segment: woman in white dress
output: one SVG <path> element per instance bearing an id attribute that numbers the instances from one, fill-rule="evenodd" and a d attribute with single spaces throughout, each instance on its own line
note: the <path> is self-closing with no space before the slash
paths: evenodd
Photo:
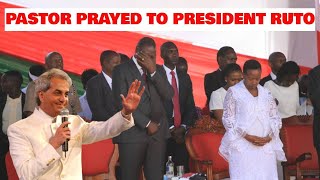
<path id="1" fill-rule="evenodd" d="M 266 89 L 259 85 L 259 83 L 261 76 L 261 66 L 259 62 L 255 60 L 247 60 L 244 65 L 243 74 L 244 80 L 233 86 L 228 89 L 224 104 L 223 118 L 222 119 L 226 132 L 221 142 L 219 150 L 220 154 L 229 162 L 229 170 L 231 180 L 278 180 L 277 169 L 277 160 L 282 161 L 286 161 L 285 155 L 283 149 L 282 150 L 283 145 L 279 137 L 279 131 L 282 125 L 281 120 L 278 114 L 275 102 L 270 92 Z"/>
<path id="2" fill-rule="evenodd" d="M 225 80 L 227 84 L 224 86 L 215 91 L 212 92 L 211 95 L 209 103 L 209 108 L 212 113 L 213 113 L 214 119 L 218 120 L 218 122 L 222 123 L 223 108 L 223 104 L 228 88 L 236 84 L 242 80 L 242 72 L 241 68 L 238 64 L 232 63 L 233 64 L 228 64 L 222 72 Z"/>
<path id="3" fill-rule="evenodd" d="M 299 102 L 299 86 L 297 82 L 300 73 L 300 69 L 296 62 L 292 61 L 288 61 L 282 65 L 278 73 L 277 72 L 277 77 L 275 80 L 271 80 L 265 83 L 264 87 L 267 88 L 275 99 L 277 103 L 278 110 L 282 119 L 292 117 L 297 115 L 298 109 L 300 105 Z"/>

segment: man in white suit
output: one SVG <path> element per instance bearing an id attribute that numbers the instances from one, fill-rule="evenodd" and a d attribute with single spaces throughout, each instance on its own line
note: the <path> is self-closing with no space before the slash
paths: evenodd
<path id="1" fill-rule="evenodd" d="M 36 81 L 35 86 L 36 94 L 39 107 L 34 112 L 31 116 L 16 123 L 8 127 L 8 134 L 10 147 L 10 151 L 15 168 L 20 179 L 32 180 L 37 179 L 63 179 L 78 180 L 82 179 L 81 152 L 82 144 L 87 144 L 116 136 L 134 125 L 134 120 L 131 113 L 136 109 L 140 101 L 141 96 L 144 91 L 144 87 L 139 91 L 141 83 L 137 80 L 130 86 L 127 97 L 121 95 L 122 99 L 123 109 L 108 120 L 103 122 L 95 122 L 87 123 L 78 116 L 70 115 L 67 122 L 62 123 L 59 114 L 68 105 L 68 97 L 69 89 L 72 83 L 70 77 L 63 71 L 57 69 L 53 69 L 41 75 Z M 66 153 L 66 157 L 60 146 L 69 138 L 69 149 Z"/>

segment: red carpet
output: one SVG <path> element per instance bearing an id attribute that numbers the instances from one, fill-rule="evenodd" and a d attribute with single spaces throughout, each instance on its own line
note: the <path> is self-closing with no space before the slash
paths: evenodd
<path id="1" fill-rule="evenodd" d="M 65 65 L 64 70 L 77 74 L 81 74 L 84 69 L 93 68 L 100 70 L 99 58 L 100 54 L 103 50 L 111 49 L 121 53 L 127 54 L 130 58 L 133 55 L 137 41 L 145 35 L 132 32 L 4 32 L 4 8 L 13 7 L 18 7 L 13 5 L 0 2 L 0 10 L 1 14 L 0 19 L 1 24 L 0 25 L 1 30 L 0 35 L 1 42 L 0 45 L 0 53 L 3 53 L 20 57 L 29 61 L 40 63 L 44 63 L 44 58 L 47 53 L 51 51 L 59 51 L 63 56 Z M 204 91 L 203 79 L 205 74 L 211 72 L 217 68 L 216 56 L 217 50 L 205 48 L 182 42 L 174 41 L 179 49 L 180 55 L 187 59 L 189 66 L 189 71 L 193 84 L 194 95 L 197 106 L 203 107 L 205 103 L 206 99 Z M 163 64 L 159 51 L 160 45 L 166 41 L 165 39 L 154 37 L 158 47 L 157 60 L 157 64 Z M 253 57 L 238 54 L 238 59 L 237 63 L 242 66 L 246 60 Z M 265 60 L 259 59 L 263 67 L 263 76 L 267 75 L 270 70 Z M 305 73 L 307 71 L 303 68 Z"/>

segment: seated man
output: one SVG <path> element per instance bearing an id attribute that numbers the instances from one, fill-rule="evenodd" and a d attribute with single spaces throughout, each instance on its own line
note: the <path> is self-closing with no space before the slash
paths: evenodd
<path id="1" fill-rule="evenodd" d="M 94 122 L 88 123 L 79 117 L 72 115 L 68 116 L 69 121 L 61 122 L 60 112 L 65 109 L 68 103 L 68 95 L 70 87 L 72 83 L 71 79 L 63 70 L 51 69 L 39 77 L 35 82 L 35 90 L 39 107 L 27 118 L 12 124 L 8 129 L 8 134 L 10 147 L 10 151 L 15 168 L 20 179 L 68 179 L 82 179 L 81 152 L 82 144 L 88 144 L 116 136 L 134 125 L 134 121 L 131 114 L 137 107 L 140 101 L 141 96 L 144 92 L 144 88 L 138 93 L 141 82 L 135 81 L 131 84 L 126 98 L 121 94 L 123 108 L 106 122 Z M 69 151 L 63 153 L 61 145 L 69 140 Z"/>

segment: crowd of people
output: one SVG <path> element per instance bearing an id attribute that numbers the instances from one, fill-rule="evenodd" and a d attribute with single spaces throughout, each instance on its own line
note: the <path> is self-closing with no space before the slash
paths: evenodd
<path id="1" fill-rule="evenodd" d="M 35 65 L 29 68 L 29 84 L 22 89 L 22 76 L 20 72 L 11 70 L 1 74 L 0 93 L 0 147 L 1 179 L 7 179 L 5 164 L 5 156 L 9 149 L 18 175 L 22 179 L 30 179 L 81 178 L 81 145 L 113 137 L 115 148 L 109 167 L 109 179 L 138 180 L 142 169 L 147 180 L 162 179 L 165 172 L 165 163 L 168 156 L 173 156 L 174 166 L 184 166 L 185 172 L 189 172 L 189 157 L 185 142 L 185 135 L 188 129 L 193 126 L 199 116 L 194 100 L 192 82 L 188 72 L 188 64 L 186 58 L 180 57 L 178 46 L 169 40 L 160 46 L 160 54 L 164 65 L 156 65 L 156 43 L 151 37 L 144 37 L 137 43 L 134 55 L 130 58 L 126 55 L 110 50 L 103 51 L 100 56 L 101 73 L 93 69 L 85 69 L 80 77 L 85 92 L 79 99 L 76 87 L 69 76 L 63 70 L 63 56 L 58 52 L 49 52 L 45 58 L 44 65 Z M 206 103 L 212 118 L 222 124 L 226 130 L 219 149 L 220 154 L 229 162 L 230 179 L 278 179 L 277 161 L 286 161 L 279 134 L 283 120 L 288 120 L 299 115 L 314 115 L 314 144 L 319 156 L 320 146 L 319 134 L 320 96 L 320 66 L 315 67 L 306 75 L 300 76 L 300 69 L 297 63 L 288 60 L 282 52 L 271 53 L 268 60 L 271 71 L 269 75 L 261 79 L 262 66 L 255 60 L 247 60 L 242 69 L 237 63 L 237 53 L 232 47 L 225 46 L 219 49 L 216 57 L 219 67 L 216 71 L 206 74 L 204 78 L 205 93 L 207 97 Z M 58 115 L 66 107 L 70 113 L 69 122 L 61 122 Z M 60 146 L 68 139 L 71 147 L 77 148 L 68 152 L 65 157 Z M 116 174 L 116 164 L 120 161 L 120 173 Z M 255 163 L 258 158 L 261 163 Z"/>

